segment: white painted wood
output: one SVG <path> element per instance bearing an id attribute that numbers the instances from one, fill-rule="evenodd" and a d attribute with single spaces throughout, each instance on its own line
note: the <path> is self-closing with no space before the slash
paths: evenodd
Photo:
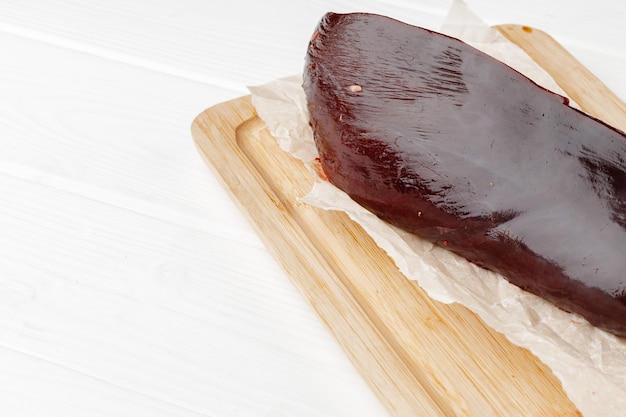
<path id="1" fill-rule="evenodd" d="M 452 1 L 424 0 L 350 1 L 334 2 L 315 0 L 305 2 L 232 0 L 222 7 L 213 2 L 186 0 L 156 2 L 115 0 L 106 2 L 87 3 L 63 0 L 4 0 L 0 6 L 0 29 L 142 66 L 229 88 L 242 92 L 245 85 L 261 83 L 301 71 L 304 49 L 315 24 L 324 12 L 332 10 L 337 12 L 366 11 L 381 13 L 432 29 L 438 29 Z M 621 20 L 626 13 L 626 4 L 615 0 L 599 0 L 592 2 L 543 1 L 533 0 L 522 2 L 511 0 L 466 0 L 468 4 L 489 24 L 516 23 L 532 25 L 551 33 L 622 97 L 626 97 L 626 89 L 618 79 L 626 65 L 626 58 L 621 45 L 626 36 Z M 608 62 L 599 62 L 598 50 L 606 57 Z"/>
<path id="2" fill-rule="evenodd" d="M 10 0 L 0 5 L 1 28 L 12 32 L 123 61 L 242 91 L 243 86 L 272 80 L 281 75 L 289 75 L 301 70 L 305 48 L 314 26 L 324 12 L 331 10 L 340 12 L 366 9 L 370 11 L 403 16 L 422 24 L 441 21 L 450 4 L 433 0 L 421 1 L 414 4 L 408 1 L 329 2 L 325 1 L 294 2 L 277 0 L 258 2 L 246 0 L 233 0 L 224 5 L 209 1 L 183 0 L 159 2 L 114 0 L 106 2 L 87 3 L 59 0 L 48 1 L 40 0 L 23 1 Z"/>
<path id="3" fill-rule="evenodd" d="M 91 409 L 123 415 L 157 415 L 154 409 L 162 409 L 163 415 L 263 415 L 276 410 L 305 416 L 344 415 L 356 409 L 363 415 L 381 415 L 381 408 L 333 340 L 267 252 L 199 157 L 189 134 L 190 123 L 208 99 L 224 100 L 228 90 L 9 34 L 0 34 L 1 48 L 17 57 L 1 70 L 4 99 L 1 103 L 0 213 L 0 347 L 12 354 L 0 362 L 0 402 L 18 415 L 36 415 L 45 406 L 48 415 L 82 415 Z M 24 374 L 22 361 L 42 372 L 42 376 Z M 22 380 L 20 395 L 14 395 L 15 379 Z"/>
<path id="4" fill-rule="evenodd" d="M 246 85 L 257 84 L 300 71 L 306 44 L 317 20 L 326 10 L 379 12 L 436 30 L 440 25 L 451 1 L 428 0 L 265 2 L 235 0 L 222 4 L 192 0 L 133 1 L 5 0 L 0 3 L 0 323 L 0 405 L 5 415 L 22 416 L 385 416 L 384 410 L 271 256 L 197 154 L 188 131 L 193 117 L 209 106 L 246 93 Z M 466 0 L 490 24 L 514 22 L 537 26 L 558 39 L 622 98 L 626 98 L 624 46 L 626 3 L 617 1 L 573 2 Z"/>

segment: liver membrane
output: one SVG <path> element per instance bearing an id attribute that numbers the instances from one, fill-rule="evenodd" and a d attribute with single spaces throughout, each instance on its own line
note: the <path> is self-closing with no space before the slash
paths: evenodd
<path id="1" fill-rule="evenodd" d="M 321 163 L 329 180 L 382 219 L 444 247 L 485 268 L 499 272 L 511 282 L 554 303 L 562 309 L 582 315 L 593 324 L 622 337 L 626 336 L 626 143 L 625 134 L 569 106 L 567 99 L 543 88 L 511 68 L 456 39 L 375 14 L 328 14 L 322 18 L 309 44 L 304 71 L 304 88 Z"/>

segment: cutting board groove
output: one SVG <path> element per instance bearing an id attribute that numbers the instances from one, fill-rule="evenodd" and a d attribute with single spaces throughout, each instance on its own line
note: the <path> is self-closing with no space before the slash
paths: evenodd
<path id="1" fill-rule="evenodd" d="M 297 201 L 312 187 L 314 179 L 301 162 L 282 152 L 262 121 L 257 117 L 249 96 L 215 106 L 200 114 L 192 123 L 192 135 L 201 154 L 216 173 L 255 227 L 267 247 L 278 260 L 392 416 L 456 416 L 483 417 L 488 416 L 569 417 L 581 415 L 563 391 L 559 381 L 546 366 L 527 350 L 513 345 L 502 335 L 489 328 L 472 312 L 457 304 L 447 305 L 430 299 L 416 283 L 405 278 L 390 259 L 363 230 L 343 213 L 318 209 Z M 542 32 L 513 25 L 497 27 L 506 36 L 523 47 L 528 36 L 533 36 L 533 48 L 543 50 L 544 58 L 533 56 L 541 66 L 546 56 L 555 61 L 566 51 Z M 606 112 L 623 123 L 624 118 L 623 103 L 616 98 Z M 593 102 L 575 99 L 587 111 L 601 118 L 605 109 Z M 605 94 L 603 85 L 590 74 L 583 73 L 586 85 L 594 84 L 593 94 Z M 568 94 L 580 86 L 577 80 L 560 77 L 557 81 Z"/>

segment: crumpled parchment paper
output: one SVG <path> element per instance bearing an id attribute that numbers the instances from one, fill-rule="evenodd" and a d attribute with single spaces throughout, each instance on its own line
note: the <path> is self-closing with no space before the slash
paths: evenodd
<path id="1" fill-rule="evenodd" d="M 345 211 L 354 221 L 359 223 L 394 260 L 400 269 L 408 278 L 416 281 L 432 298 L 445 303 L 457 302 L 475 312 L 488 325 L 507 336 L 513 343 L 528 349 L 547 365 L 560 380 L 567 395 L 586 417 L 626 416 L 626 341 L 590 325 L 580 316 L 564 312 L 541 298 L 521 290 L 497 274 L 481 269 L 452 253 L 385 223 L 350 199 L 347 195 L 328 182 L 318 179 L 311 191 L 302 201 L 324 209 Z M 300 74 L 250 89 L 257 112 L 267 125 L 282 149 L 310 165 L 317 156 L 309 121 Z M 498 32 L 485 24 L 460 1 L 455 1 L 440 31 L 460 39 L 508 64 L 543 86 L 560 94 L 565 95 L 550 76 L 538 66 L 519 48 L 511 43 Z"/>

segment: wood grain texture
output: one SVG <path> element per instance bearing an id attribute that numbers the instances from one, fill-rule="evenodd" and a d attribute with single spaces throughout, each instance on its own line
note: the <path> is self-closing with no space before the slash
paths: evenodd
<path id="1" fill-rule="evenodd" d="M 144 2 L 131 3 L 120 0 L 89 4 L 59 0 L 32 0 L 26 3 L 13 0 L 0 3 L 0 30 L 38 39 L 133 65 L 243 92 L 246 85 L 265 82 L 281 74 L 291 74 L 301 69 L 303 53 L 312 29 L 323 14 L 330 8 L 340 11 L 348 11 L 364 7 L 372 12 L 401 15 L 423 24 L 442 20 L 449 5 L 435 0 L 422 0 L 417 3 L 390 1 L 345 2 L 340 4 L 316 0 L 298 4 L 290 2 L 251 2 L 247 0 L 233 0 L 224 7 L 216 7 L 215 3 L 190 0 L 152 4 L 148 8 Z M 255 29 L 260 25 L 272 27 L 271 31 Z"/>
<path id="2" fill-rule="evenodd" d="M 300 2 L 235 0 L 217 8 L 216 3 L 193 0 L 136 1 L 6 0 L 0 2 L 0 47 L 4 58 L 0 67 L 0 317 L 0 403 L 4 415 L 62 417 L 105 416 L 249 417 L 254 416 L 341 417 L 345 416 L 376 417 L 388 415 L 267 250 L 194 149 L 188 130 L 190 121 L 206 107 L 246 94 L 246 85 L 263 83 L 301 70 L 303 53 L 315 23 L 326 10 L 379 12 L 437 30 L 450 5 L 450 0 L 361 0 Z M 591 3 L 558 1 L 467 0 L 468 5 L 491 24 L 518 20 L 547 29 L 617 93 L 626 98 L 626 84 L 621 82 L 626 60 L 621 44 L 626 27 L 620 23 L 626 4 L 603 0 Z"/>
<path id="3" fill-rule="evenodd" d="M 268 248 L 277 258 L 346 351 L 357 368 L 393 416 L 459 416 L 507 415 L 511 416 L 564 415 L 577 412 L 550 371 L 528 351 L 512 345 L 501 335 L 490 330 L 474 315 L 463 307 L 438 303 L 432 300 L 412 281 L 406 279 L 387 256 L 363 230 L 342 214 L 315 209 L 297 202 L 296 198 L 305 194 L 312 184 L 313 178 L 303 165 L 282 152 L 254 111 L 247 97 L 207 110 L 194 123 L 194 136 L 203 155 L 214 166 L 252 221 Z M 223 123 L 230 118 L 232 124 Z"/>
<path id="4" fill-rule="evenodd" d="M 400 274 L 394 264 L 363 230 L 341 213 L 324 211 L 298 203 L 297 199 L 311 189 L 313 178 L 302 164 L 280 150 L 256 113 L 247 96 L 209 109 L 197 117 L 192 126 L 192 134 L 202 155 L 215 170 L 257 229 L 262 239 L 308 299 L 314 309 L 346 351 L 357 368 L 392 415 L 465 416 L 574 416 L 580 414 L 562 390 L 559 382 L 547 367 L 529 352 L 514 345 L 482 323 L 473 313 L 458 305 L 445 305 L 431 300 L 417 285 Z M 540 32 L 509 25 L 498 29 L 523 48 L 530 33 L 537 49 L 545 48 L 546 54 L 532 56 L 542 65 L 546 59 L 553 60 L 564 52 L 552 39 Z M 567 93 L 595 84 L 585 93 L 594 96 L 605 93 L 605 87 L 589 74 L 584 74 L 585 84 L 572 84 L 572 77 L 564 77 L 558 81 Z M 604 102 L 584 99 L 581 94 L 583 109 L 601 116 Z M 619 99 L 615 97 L 616 108 L 608 107 L 608 113 L 620 117 Z M 555 67 L 546 67 L 549 72 L 555 71 Z"/>
<path id="5" fill-rule="evenodd" d="M 342 12 L 363 11 L 382 14 L 437 31 L 451 5 L 451 0 L 421 0 L 412 2 L 399 0 L 378 0 L 332 2 L 319 0 L 296 3 L 283 1 L 257 2 L 234 0 L 225 7 L 215 7 L 215 3 L 192 0 L 167 1 L 146 7 L 146 3 L 111 0 L 106 2 L 84 3 L 61 0 L 6 0 L 0 3 L 0 30 L 52 43 L 141 67 L 239 91 L 233 98 L 244 93 L 246 85 L 255 85 L 298 72 L 302 67 L 303 54 L 312 31 L 320 17 L 328 11 Z M 626 30 L 619 20 L 626 10 L 626 3 L 604 0 L 571 4 L 564 8 L 563 3 L 529 0 L 521 4 L 515 1 L 466 0 L 467 5 L 490 24 L 521 21 L 538 28 L 550 28 L 550 32 L 559 34 L 559 40 L 581 60 L 595 66 L 590 69 L 602 79 L 618 80 L 626 70 L 626 59 L 622 44 Z M 596 64 L 598 44 L 603 47 L 603 56 L 610 56 L 611 65 Z M 626 99 L 626 86 L 618 81 L 609 86 L 621 97 Z M 580 42 L 582 30 L 594 34 L 595 44 Z M 596 10 L 612 10 L 612 13 L 597 13 Z"/>
<path id="6" fill-rule="evenodd" d="M 0 402 L 4 414 L 14 416 L 177 416 L 184 417 L 288 414 L 308 417 L 343 416 L 356 409 L 360 416 L 377 417 L 386 414 L 338 346 L 273 259 L 201 159 L 190 140 L 189 121 L 206 106 L 207 97 L 220 101 L 228 99 L 228 90 L 0 31 L 0 48 L 10 57 L 0 68 L 0 147 Z"/>

